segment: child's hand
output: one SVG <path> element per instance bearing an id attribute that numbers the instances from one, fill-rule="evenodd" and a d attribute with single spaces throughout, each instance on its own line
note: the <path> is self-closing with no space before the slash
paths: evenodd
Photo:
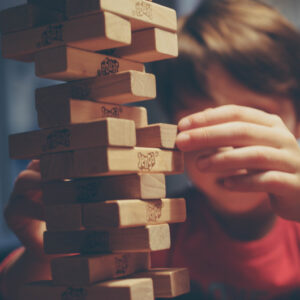
<path id="1" fill-rule="evenodd" d="M 184 118 L 179 123 L 180 134 L 177 139 L 177 147 L 184 152 L 190 152 L 229 147 L 226 151 L 215 152 L 198 160 L 197 167 L 200 172 L 207 172 L 235 174 L 242 169 L 241 175 L 226 177 L 223 186 L 229 190 L 243 192 L 264 192 L 269 194 L 273 208 L 278 215 L 288 219 L 300 221 L 300 149 L 296 139 L 279 117 L 253 108 L 231 105 L 227 105 L 194 114 Z"/>
<path id="2" fill-rule="evenodd" d="M 8 225 L 16 235 L 22 243 L 27 251 L 31 252 L 36 257 L 43 257 L 43 233 L 45 230 L 45 222 L 43 222 L 44 215 L 41 195 L 41 183 L 40 166 L 38 160 L 33 160 L 28 166 L 26 170 L 20 173 L 16 181 L 9 201 L 5 211 L 5 217 Z"/>

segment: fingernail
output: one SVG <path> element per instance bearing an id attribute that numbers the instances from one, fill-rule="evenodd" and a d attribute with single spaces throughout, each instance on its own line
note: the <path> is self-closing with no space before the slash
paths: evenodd
<path id="1" fill-rule="evenodd" d="M 199 170 L 203 170 L 207 169 L 210 165 L 211 164 L 209 159 L 199 159 L 197 162 L 197 167 Z"/>
<path id="2" fill-rule="evenodd" d="M 190 135 L 186 133 L 179 133 L 177 137 L 176 142 L 184 143 L 189 141 L 190 139 Z"/>
<path id="3" fill-rule="evenodd" d="M 179 130 L 182 131 L 189 129 L 191 127 L 191 123 L 189 119 L 187 118 L 185 118 L 181 120 L 178 125 Z"/>

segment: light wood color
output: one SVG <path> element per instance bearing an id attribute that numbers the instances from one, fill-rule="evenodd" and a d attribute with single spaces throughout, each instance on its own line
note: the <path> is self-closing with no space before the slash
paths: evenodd
<path id="1" fill-rule="evenodd" d="M 78 150 L 74 151 L 49 154 L 41 156 L 41 166 L 42 180 L 47 181 L 76 178 L 101 176 L 122 175 L 134 173 L 154 173 L 177 174 L 182 173 L 184 169 L 183 160 L 183 154 L 175 150 L 163 150 L 156 148 L 141 148 L 137 147 L 132 149 L 113 147 L 103 147 L 99 148 L 95 148 Z"/>
<path id="2" fill-rule="evenodd" d="M 11 32 L 19 31 L 27 29 L 38 26 L 41 26 L 53 23 L 60 22 L 64 21 L 64 15 L 60 12 L 47 9 L 38 6 L 27 4 L 23 4 L 25 5 L 21 5 L 3 10 L 0 13 L 0 33 L 5 34 Z"/>
<path id="3" fill-rule="evenodd" d="M 144 127 L 148 125 L 147 110 L 143 107 L 129 107 L 121 105 L 101 102 L 97 102 L 85 100 L 65 99 L 45 98 L 47 99 L 38 99 L 36 102 L 36 108 L 38 115 L 39 128 L 48 128 L 62 126 L 66 126 L 79 123 L 84 123 L 98 120 L 99 119 L 110 117 L 116 118 L 134 120 L 136 128 Z"/>
<path id="4" fill-rule="evenodd" d="M 186 210 L 185 199 L 178 198 L 172 199 L 138 200 L 133 199 L 127 200 L 114 200 L 98 203 L 76 204 L 68 204 L 48 205 L 44 207 L 46 224 L 49 231 L 74 231 L 86 228 L 90 230 L 108 230 L 112 228 L 123 228 L 136 227 L 169 223 L 167 224 L 184 222 L 186 218 Z"/>
<path id="5" fill-rule="evenodd" d="M 166 189 L 165 176 L 162 174 L 133 174 L 131 175 L 127 175 L 106 177 L 82 179 L 70 181 L 55 181 L 44 183 L 42 187 L 43 195 L 43 202 L 47 205 L 100 202 L 102 201 L 118 199 L 160 199 L 166 197 Z"/>
<path id="6" fill-rule="evenodd" d="M 16 134 L 9 136 L 10 157 L 14 159 L 28 159 L 39 158 L 41 154 L 68 151 L 72 150 L 105 146 L 110 146 L 133 147 L 136 145 L 136 138 L 135 123 L 130 120 L 111 118 L 107 118 L 100 121 L 88 123 L 79 124 L 51 129 L 47 129 L 23 133 Z"/>
<path id="7" fill-rule="evenodd" d="M 80 255 L 57 258 L 51 261 L 51 271 L 54 284 L 70 286 L 83 286 L 90 285 L 97 282 L 115 279 L 133 274 L 139 272 L 146 271 L 149 269 L 150 261 L 150 257 L 148 253 L 130 253 L 126 254 L 118 254 L 96 255 L 92 255 L 82 256 Z"/>
<path id="8" fill-rule="evenodd" d="M 151 279 L 147 278 L 141 278 L 139 279 L 126 279 L 103 282 L 90 286 L 76 287 L 56 286 L 50 281 L 37 282 L 26 284 L 21 290 L 19 299 L 26 300 L 36 300 L 40 299 L 47 300 L 116 300 L 154 300 L 153 287 L 153 283 Z"/>
<path id="9" fill-rule="evenodd" d="M 115 49 L 113 55 L 141 63 L 145 63 L 174 58 L 178 56 L 178 41 L 177 34 L 170 32 L 157 28 L 151 28 L 143 31 L 133 32 L 132 37 L 132 44 L 128 46 Z"/>
<path id="10" fill-rule="evenodd" d="M 38 6 L 44 7 L 48 9 L 51 9 L 63 12 L 65 12 L 65 0 L 28 0 L 26 1 L 30 4 L 40 5 Z"/>
<path id="11" fill-rule="evenodd" d="M 143 72 L 145 68 L 143 64 L 130 61 L 110 56 L 73 48 L 62 46 L 38 52 L 35 56 L 35 70 L 38 77 L 46 78 L 56 80 L 69 81 L 95 77 L 97 76 L 104 77 L 113 74 L 130 70 L 134 70 Z"/>
<path id="12" fill-rule="evenodd" d="M 82 222 L 83 218 L 82 217 L 82 204 L 61 204 L 59 205 L 49 205 L 44 207 L 45 219 L 47 230 L 54 231 L 73 231 L 80 230 L 84 228 Z"/>
<path id="13" fill-rule="evenodd" d="M 131 27 L 130 22 L 121 17 L 105 12 L 63 22 L 21 31 L 9 33 L 2 36 L 2 57 L 25 61 L 34 61 L 34 54 L 42 50 L 65 45 L 76 48 L 92 51 L 98 51 L 127 45 L 131 43 Z"/>
<path id="14" fill-rule="evenodd" d="M 91 203 L 83 205 L 83 225 L 90 229 L 109 228 L 113 227 L 120 228 L 135 227 L 158 224 L 169 223 L 167 224 L 184 222 L 186 218 L 186 208 L 185 199 L 181 198 L 173 199 L 139 200 L 114 200 L 101 203 Z"/>
<path id="15" fill-rule="evenodd" d="M 101 11 L 108 11 L 129 19 L 131 23 L 133 31 L 156 27 L 175 32 L 177 31 L 177 22 L 176 11 L 170 8 L 154 3 L 149 3 L 149 1 L 139 0 L 95 0 L 91 1 L 81 0 L 66 0 L 66 13 L 68 17 L 77 17 L 88 14 L 92 14 Z"/>
<path id="16" fill-rule="evenodd" d="M 127 71 L 129 72 L 118 73 L 102 78 L 98 77 L 90 79 L 86 79 L 73 82 L 47 87 L 36 89 L 36 101 L 50 101 L 50 99 L 78 99 L 91 100 L 109 103 L 125 104 L 128 103 L 154 99 L 156 96 L 156 82 L 155 75 L 142 72 L 134 71 Z"/>
<path id="17" fill-rule="evenodd" d="M 47 254 L 87 253 L 86 254 L 104 253 L 115 252 L 113 253 L 132 252 L 144 252 L 164 250 L 170 248 L 170 232 L 169 225 L 165 224 L 161 225 L 152 225 L 144 227 L 120 229 L 112 229 L 108 231 L 97 231 L 93 230 L 71 231 L 62 232 L 58 231 L 55 232 L 49 231 L 44 232 L 44 247 L 46 255 Z"/>
<path id="18" fill-rule="evenodd" d="M 150 147 L 170 149 L 175 149 L 175 143 L 178 130 L 176 125 L 169 124 L 165 124 L 159 123 L 161 124 L 152 124 L 148 126 L 142 128 L 138 128 L 136 132 L 137 142 L 137 147 Z"/>
<path id="19" fill-rule="evenodd" d="M 187 269 L 183 268 L 174 268 L 170 269 L 153 269 L 146 272 L 141 273 L 133 275 L 132 278 L 151 278 L 153 281 L 155 298 L 172 298 L 177 297 L 181 295 L 186 294 L 190 291 L 190 282 L 189 273 Z"/>

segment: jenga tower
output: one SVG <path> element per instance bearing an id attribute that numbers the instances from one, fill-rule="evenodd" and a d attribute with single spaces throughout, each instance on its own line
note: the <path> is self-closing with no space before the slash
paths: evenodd
<path id="1" fill-rule="evenodd" d="M 53 281 L 27 284 L 18 299 L 23 300 L 149 300 L 156 298 L 174 298 L 189 291 L 189 277 L 186 269 L 151 269 L 150 252 L 170 248 L 170 223 L 183 222 L 186 217 L 185 199 L 166 199 L 165 174 L 174 174 L 183 172 L 183 158 L 181 153 L 175 149 L 177 126 L 166 124 L 148 124 L 146 109 L 125 104 L 156 98 L 155 76 L 145 72 L 144 63 L 176 57 L 178 53 L 176 12 L 172 9 L 144 0 L 28 0 L 28 4 L 1 11 L 2 53 L 4 57 L 22 61 L 35 62 L 37 76 L 67 82 L 59 85 L 36 89 L 36 104 L 40 130 L 10 136 L 10 154 L 13 159 L 40 159 L 47 229 L 44 235 L 44 246 L 46 254 L 61 254 L 51 264 Z"/>

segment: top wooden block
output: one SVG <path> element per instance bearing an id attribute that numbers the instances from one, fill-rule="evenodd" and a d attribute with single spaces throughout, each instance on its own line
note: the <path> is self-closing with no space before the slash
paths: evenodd
<path id="1" fill-rule="evenodd" d="M 175 32 L 177 31 L 177 22 L 176 11 L 167 7 L 148 1 L 140 0 L 92 0 L 88 1 L 84 0 L 66 0 L 66 13 L 68 18 L 77 17 L 88 14 L 92 14 L 101 11 L 106 11 L 111 12 L 126 18 L 130 19 L 133 31 L 156 27 Z"/>

